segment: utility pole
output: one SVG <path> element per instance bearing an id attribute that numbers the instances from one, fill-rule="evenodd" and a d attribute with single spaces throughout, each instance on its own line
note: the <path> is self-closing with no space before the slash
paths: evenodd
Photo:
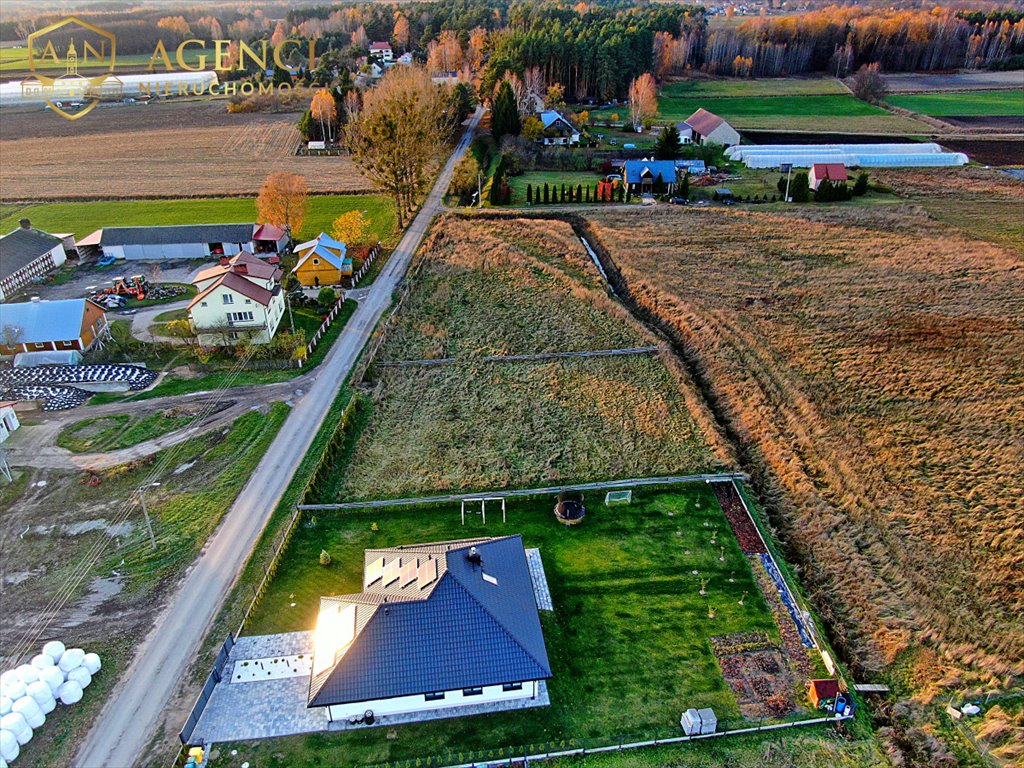
<path id="1" fill-rule="evenodd" d="M 478 184 L 477 207 L 482 209 L 482 175 L 478 170 Z"/>
<path id="2" fill-rule="evenodd" d="M 142 510 L 151 544 L 153 551 L 157 548 L 154 534 L 146 503 L 145 494 L 146 486 L 144 486 L 139 488 L 139 493 Z M 159 481 L 150 484 L 150 487 L 155 487 L 160 485 Z"/>
<path id="3" fill-rule="evenodd" d="M 792 163 L 780 164 L 780 171 L 786 173 L 787 173 L 787 180 L 784 201 L 786 202 L 790 202 L 790 197 L 789 192 L 792 167 Z"/>

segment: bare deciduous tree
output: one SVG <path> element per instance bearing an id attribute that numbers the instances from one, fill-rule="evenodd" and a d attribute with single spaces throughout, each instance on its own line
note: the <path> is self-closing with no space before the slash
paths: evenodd
<path id="1" fill-rule="evenodd" d="M 630 119 L 635 131 L 639 131 L 647 120 L 653 118 L 657 111 L 657 89 L 653 74 L 645 73 L 631 81 L 628 94 L 630 113 Z"/>

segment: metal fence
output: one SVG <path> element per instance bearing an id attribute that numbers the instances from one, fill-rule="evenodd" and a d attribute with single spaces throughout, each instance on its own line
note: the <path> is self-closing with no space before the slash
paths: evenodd
<path id="1" fill-rule="evenodd" d="M 229 633 L 219 651 L 212 668 L 197 699 L 184 724 L 179 734 L 179 739 L 183 745 L 188 745 L 195 728 L 216 686 L 220 682 L 222 673 L 234 643 L 234 636 Z"/>
<path id="2" fill-rule="evenodd" d="M 754 734 L 822 724 L 837 723 L 850 719 L 853 715 L 845 715 L 731 728 L 728 723 L 719 722 L 719 730 L 710 734 L 688 736 L 651 733 L 641 737 L 623 736 L 596 738 L 574 738 L 536 742 L 524 745 L 494 747 L 471 750 L 455 750 L 376 764 L 373 768 L 420 768 L 426 766 L 450 768 L 488 768 L 502 766 L 526 765 L 532 760 L 538 761 L 555 758 L 577 756 L 649 747 L 673 745 L 743 734 Z"/>

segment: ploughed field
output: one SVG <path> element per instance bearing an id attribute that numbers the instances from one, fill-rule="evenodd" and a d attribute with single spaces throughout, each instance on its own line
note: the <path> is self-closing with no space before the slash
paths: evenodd
<path id="1" fill-rule="evenodd" d="M 1018 617 L 1024 607 L 1021 556 L 1024 527 L 1020 514 L 1024 379 L 1024 282 L 1020 250 L 980 241 L 934 221 L 909 205 L 794 210 L 790 213 L 706 210 L 598 211 L 590 217 L 594 233 L 613 258 L 639 304 L 663 319 L 684 342 L 721 414 L 745 448 L 747 462 L 770 499 L 786 541 L 801 560 L 817 604 L 862 675 L 884 668 L 902 653 L 932 642 L 945 653 L 944 662 L 969 667 L 961 685 L 1020 670 L 1024 636 Z M 925 667 L 914 685 L 933 686 L 945 672 L 940 664 Z M 1020 184 L 1007 177 L 987 181 L 1019 201 Z M 976 189 L 981 182 L 968 174 L 951 181 Z"/>
<path id="2" fill-rule="evenodd" d="M 0 129 L 0 153 L 7 160 L 0 164 L 0 185 L 3 200 L 82 199 L 149 197 L 181 197 L 255 194 L 269 172 L 288 171 L 306 176 L 310 191 L 319 193 L 365 191 L 371 187 L 348 156 L 300 157 L 293 155 L 300 139 L 296 126 L 298 114 L 226 113 L 226 100 L 159 103 L 98 107 L 78 121 L 69 121 L 48 110 L 29 108 L 6 109 Z"/>
<path id="3" fill-rule="evenodd" d="M 410 280 L 412 289 L 402 303 L 369 372 L 367 384 L 372 387 L 372 413 L 338 489 L 341 498 L 380 498 L 420 495 L 444 489 L 540 486 L 559 481 L 691 473 L 731 466 L 731 454 L 717 434 L 689 379 L 666 353 L 527 361 L 484 362 L 483 357 L 633 348 L 657 344 L 657 340 L 606 294 L 600 275 L 567 222 L 500 217 L 491 220 L 448 216 L 438 224 L 422 248 Z M 400 361 L 455 359 L 442 365 L 392 365 Z"/>

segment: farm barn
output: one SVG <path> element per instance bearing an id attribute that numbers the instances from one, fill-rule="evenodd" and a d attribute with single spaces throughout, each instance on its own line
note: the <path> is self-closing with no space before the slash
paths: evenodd
<path id="1" fill-rule="evenodd" d="M 77 246 L 101 257 L 132 260 L 162 260 L 203 259 L 213 256 L 232 256 L 243 251 L 255 252 L 264 255 L 277 254 L 287 243 L 287 235 L 280 229 L 252 223 L 214 224 L 159 226 L 107 227 L 96 231 L 79 241 Z"/>
<path id="2" fill-rule="evenodd" d="M 106 332 L 107 322 L 104 308 L 87 299 L 72 299 L 52 301 L 31 300 L 33 301 L 4 305 L 0 322 L 0 354 L 13 355 L 23 352 L 66 350 L 86 351 Z"/>
<path id="3" fill-rule="evenodd" d="M 42 277 L 66 262 L 65 244 L 60 237 L 32 228 L 29 219 L 22 219 L 18 228 L 0 238 L 0 301 L 4 301 L 26 285 L 34 278 Z"/>
<path id="4" fill-rule="evenodd" d="M 683 123 L 690 128 L 691 142 L 697 144 L 716 144 L 728 147 L 740 144 L 740 135 L 729 123 L 722 118 L 704 109 L 698 109 Z"/>

